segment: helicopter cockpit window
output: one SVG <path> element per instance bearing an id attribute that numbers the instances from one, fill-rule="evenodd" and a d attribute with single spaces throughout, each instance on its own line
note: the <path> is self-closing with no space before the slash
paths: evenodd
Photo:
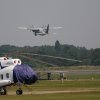
<path id="1" fill-rule="evenodd" d="M 3 74 L 1 74 L 0 77 L 1 80 L 3 80 Z"/>
<path id="2" fill-rule="evenodd" d="M 6 78 L 9 78 L 9 73 L 6 73 Z"/>

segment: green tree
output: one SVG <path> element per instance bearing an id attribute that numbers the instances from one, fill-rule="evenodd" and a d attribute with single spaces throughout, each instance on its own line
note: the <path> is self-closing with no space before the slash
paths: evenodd
<path id="1" fill-rule="evenodd" d="M 91 64 L 94 65 L 100 65 L 100 48 L 96 48 L 98 49 L 94 49 L 92 52 L 91 57 Z"/>
<path id="2" fill-rule="evenodd" d="M 57 40 L 55 43 L 55 49 L 57 53 L 60 53 L 61 51 L 61 45 L 59 41 Z"/>

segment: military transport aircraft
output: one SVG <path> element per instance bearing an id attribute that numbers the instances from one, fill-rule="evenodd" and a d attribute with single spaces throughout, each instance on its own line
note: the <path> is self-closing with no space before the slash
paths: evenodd
<path id="1" fill-rule="evenodd" d="M 38 35 L 43 36 L 49 34 L 49 29 L 59 29 L 63 27 L 49 27 L 49 23 L 45 28 L 45 26 L 41 27 L 34 27 L 32 24 L 32 26 L 28 28 L 29 27 L 18 27 L 18 29 L 27 30 L 32 31 L 36 37 Z"/>

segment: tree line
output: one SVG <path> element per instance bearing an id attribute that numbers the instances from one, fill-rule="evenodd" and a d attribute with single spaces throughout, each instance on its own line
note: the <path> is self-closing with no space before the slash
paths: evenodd
<path id="1" fill-rule="evenodd" d="M 60 43 L 58 40 L 56 41 L 54 46 L 45 45 L 41 46 L 32 46 L 34 47 L 29 46 L 19 47 L 8 45 L 1 45 L 0 48 L 0 56 L 4 56 L 6 55 L 21 58 L 23 62 L 27 63 L 27 62 L 31 64 L 31 65 L 35 67 L 38 66 L 65 66 L 82 65 L 93 65 L 97 66 L 100 65 L 100 48 L 92 49 L 88 49 L 84 47 L 77 47 L 73 45 L 64 44 L 60 44 Z M 36 54 L 47 55 L 51 56 L 62 57 L 70 59 L 81 60 L 82 62 L 69 61 L 58 59 L 48 57 L 33 55 L 31 54 Z M 24 53 L 21 55 L 19 55 L 19 53 Z M 27 54 L 28 52 L 28 56 Z"/>

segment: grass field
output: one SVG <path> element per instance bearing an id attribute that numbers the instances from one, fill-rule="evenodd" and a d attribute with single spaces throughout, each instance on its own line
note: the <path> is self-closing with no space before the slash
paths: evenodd
<path id="1" fill-rule="evenodd" d="M 2 96 L 1 95 L 0 100 L 100 100 L 100 92 L 87 92 L 83 93 L 66 93 L 52 94 L 45 94 L 39 95 L 41 94 L 37 95 L 29 95 L 15 96 Z"/>
<path id="2" fill-rule="evenodd" d="M 32 86 L 32 85 L 28 87 L 31 89 L 32 89 L 32 95 L 31 92 L 28 94 L 24 94 L 19 96 L 15 95 L 12 95 L 0 96 L 0 100 L 100 100 L 100 80 L 83 80 L 85 81 L 81 80 L 83 81 L 78 80 L 70 81 L 63 81 L 63 82 L 59 80 L 60 81 L 53 80 L 55 81 L 48 81 L 44 80 L 46 81 L 40 81 Z M 10 87 L 8 87 L 8 94 L 14 92 L 15 94 L 15 92 L 18 87 L 14 86 Z M 25 92 L 29 91 L 29 90 L 25 88 L 27 87 L 22 87 L 23 91 Z"/>

